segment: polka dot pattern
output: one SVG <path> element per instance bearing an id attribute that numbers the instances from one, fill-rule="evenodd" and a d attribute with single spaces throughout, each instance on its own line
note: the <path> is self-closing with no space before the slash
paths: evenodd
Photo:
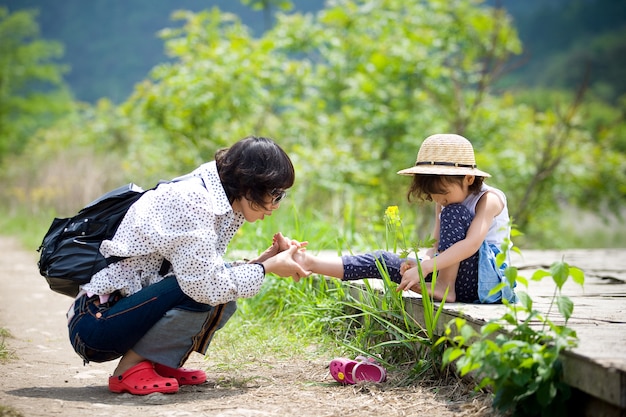
<path id="1" fill-rule="evenodd" d="M 402 261 L 398 255 L 391 252 L 380 251 L 357 255 L 346 255 L 342 256 L 342 260 L 344 269 L 344 280 L 354 280 L 366 278 L 374 278 L 383 279 L 377 267 L 377 261 L 386 268 L 390 278 L 393 282 L 400 283 L 402 278 L 400 274 L 400 268 Z"/>
<path id="2" fill-rule="evenodd" d="M 500 214 L 495 217 L 485 240 L 489 243 L 500 247 L 505 238 L 510 238 L 509 218 L 505 195 L 499 190 L 484 184 L 479 194 L 471 194 L 463 203 L 449 205 L 443 208 L 440 217 L 439 245 L 438 251 L 443 252 L 455 243 L 464 239 L 475 214 L 476 205 L 484 193 L 493 192 L 503 201 L 504 207 Z M 390 252 L 379 251 L 370 253 L 355 255 L 346 255 L 342 257 L 345 280 L 353 280 L 367 278 L 382 278 L 376 265 L 376 260 L 385 265 L 392 280 L 397 283 L 401 283 L 400 267 L 402 260 L 399 256 Z M 459 302 L 472 303 L 479 301 L 478 292 L 478 275 L 479 253 L 478 251 L 470 257 L 460 262 L 459 269 L 455 283 L 456 300 Z M 430 274 L 425 280 L 429 281 Z"/>
<path id="3" fill-rule="evenodd" d="M 102 242 L 101 251 L 105 257 L 114 256 L 129 257 L 97 273 L 83 288 L 90 293 L 104 295 L 119 290 L 125 297 L 163 279 L 158 273 L 164 258 L 172 263 L 171 274 L 175 275 L 183 292 L 197 302 L 213 305 L 223 304 L 241 297 L 251 297 L 258 293 L 265 277 L 262 266 L 254 264 L 241 264 L 234 266 L 226 263 L 223 258 L 229 242 L 245 220 L 241 214 L 233 211 L 220 182 L 215 163 L 210 162 L 193 171 L 202 181 L 194 179 L 162 184 L 144 194 L 129 210 L 112 240 Z"/>
<path id="4" fill-rule="evenodd" d="M 470 212 L 468 208 L 461 204 L 452 204 L 442 208 L 440 220 L 439 252 L 443 252 L 455 243 L 464 239 L 474 216 Z M 455 284 L 456 300 L 459 302 L 472 303 L 478 301 L 478 251 L 470 257 L 460 262 Z"/>

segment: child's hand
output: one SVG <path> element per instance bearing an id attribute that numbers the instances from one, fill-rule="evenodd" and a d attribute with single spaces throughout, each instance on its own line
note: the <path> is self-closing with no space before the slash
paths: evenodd
<path id="1" fill-rule="evenodd" d="M 408 269 L 416 267 L 417 265 L 416 261 L 415 261 L 408 259 L 407 258 L 400 266 L 400 275 L 403 276 L 404 274 Z"/>
<path id="2" fill-rule="evenodd" d="M 406 262 L 401 265 L 401 271 L 402 279 L 400 283 L 397 288 L 397 291 L 411 290 L 419 293 L 420 285 L 420 280 L 418 270 L 415 263 L 412 267 L 406 269 L 402 273 L 402 268 Z"/>

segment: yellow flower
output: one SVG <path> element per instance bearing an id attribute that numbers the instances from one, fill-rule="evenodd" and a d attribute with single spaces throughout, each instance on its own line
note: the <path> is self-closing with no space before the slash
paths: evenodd
<path id="1" fill-rule="evenodd" d="M 390 224 L 392 225 L 399 226 L 401 223 L 401 218 L 400 218 L 398 206 L 388 206 L 386 210 L 385 211 L 385 217 Z"/>

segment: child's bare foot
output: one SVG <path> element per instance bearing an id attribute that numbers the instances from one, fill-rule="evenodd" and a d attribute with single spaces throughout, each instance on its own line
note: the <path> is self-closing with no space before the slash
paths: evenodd
<path id="1" fill-rule="evenodd" d="M 288 249 L 291 245 L 295 245 L 299 248 L 302 248 L 308 245 L 307 241 L 300 242 L 296 240 L 283 236 L 281 232 L 277 232 L 273 238 L 273 242 L 277 244 L 281 252 Z"/>
<path id="2" fill-rule="evenodd" d="M 303 248 L 296 251 L 293 256 L 294 261 L 298 263 L 304 270 L 310 270 L 310 262 L 309 255 L 304 248 Z"/>

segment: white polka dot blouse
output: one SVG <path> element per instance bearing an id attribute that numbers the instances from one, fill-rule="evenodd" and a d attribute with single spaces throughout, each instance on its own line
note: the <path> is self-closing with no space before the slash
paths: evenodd
<path id="1" fill-rule="evenodd" d="M 94 275 L 90 283 L 84 285 L 83 289 L 92 294 L 105 295 L 119 290 L 125 297 L 163 279 L 158 273 L 165 258 L 173 264 L 170 274 L 174 274 L 183 292 L 197 302 L 213 305 L 223 304 L 240 298 L 251 297 L 257 294 L 264 280 L 263 267 L 256 264 L 244 264 L 230 265 L 223 259 L 228 243 L 245 220 L 242 214 L 233 211 L 219 179 L 215 161 L 201 165 L 193 173 L 204 181 L 190 180 L 160 184 L 155 190 L 148 191 L 130 208 L 112 239 L 103 242 L 100 249 L 104 257 L 115 256 L 129 258 L 113 264 Z"/>

